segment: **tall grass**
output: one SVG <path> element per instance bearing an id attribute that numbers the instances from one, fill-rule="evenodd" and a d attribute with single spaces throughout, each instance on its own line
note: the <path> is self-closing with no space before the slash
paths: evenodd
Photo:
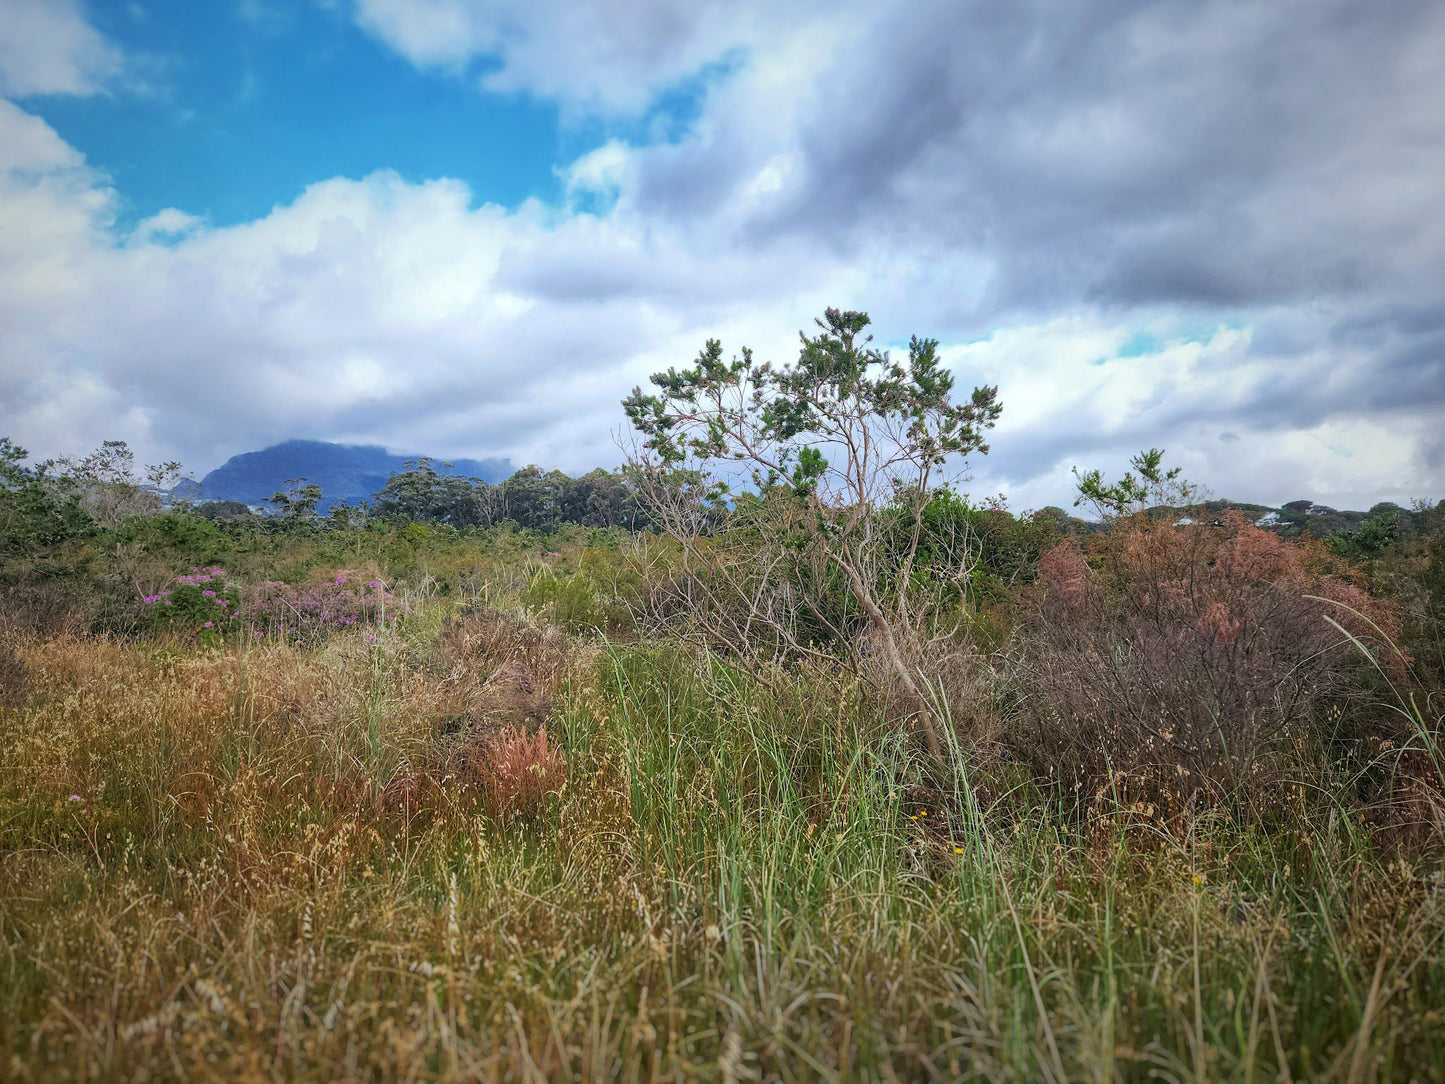
<path id="1" fill-rule="evenodd" d="M 277 643 L 201 652 L 69 637 L 19 641 L 29 695 L 0 716 L 0 1076 L 17 1080 L 261 1079 L 912 1080 L 943 1079 L 1428 1080 L 1445 1064 L 1445 890 L 1436 864 L 1386 850 L 1347 805 L 1269 835 L 1219 817 L 1170 834 L 1126 805 L 1086 826 L 1053 815 L 1028 785 L 976 787 L 970 751 L 956 746 L 947 778 L 927 775 L 851 679 L 822 667 L 759 677 L 669 644 L 608 645 L 576 656 L 556 682 L 548 732 L 567 756 L 565 782 L 542 802 L 503 816 L 455 777 L 434 655 L 448 642 L 437 610 L 372 643 L 347 633 L 312 651 Z M 467 680 L 482 681 L 510 658 L 495 637 Z"/>

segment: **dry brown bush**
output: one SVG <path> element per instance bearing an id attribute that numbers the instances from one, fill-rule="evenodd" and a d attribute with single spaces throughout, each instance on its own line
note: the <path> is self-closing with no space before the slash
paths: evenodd
<path id="1" fill-rule="evenodd" d="M 585 659 L 587 654 L 558 630 L 533 626 L 521 616 L 487 608 L 476 608 L 448 620 L 432 649 L 429 670 L 435 679 L 439 711 L 446 721 L 445 729 L 454 734 L 479 726 L 492 729 L 506 725 L 532 731 L 546 721 L 552 702 L 566 680 Z"/>
<path id="2" fill-rule="evenodd" d="M 1367 643 L 1392 635 L 1397 625 L 1390 608 L 1351 580 L 1348 567 L 1316 549 L 1256 528 L 1235 513 L 1219 525 L 1173 526 L 1143 517 L 1114 527 L 1092 566 L 1072 540 L 1055 547 L 1040 560 L 1042 598 L 1029 619 L 1020 675 L 1026 696 L 1019 754 L 1043 774 L 1076 791 L 1086 802 L 1097 797 L 1156 803 L 1163 811 L 1242 801 L 1254 806 L 1290 764 L 1286 744 L 1304 748 L 1321 737 L 1314 725 L 1328 716 L 1336 725 L 1367 699 L 1362 656 L 1331 619 Z"/>
<path id="3" fill-rule="evenodd" d="M 0 587 L 0 632 L 20 632 L 52 637 L 83 634 L 93 628 L 98 608 L 94 592 L 87 590 L 84 584 L 65 581 L 46 580 Z"/>
<path id="4" fill-rule="evenodd" d="M 442 725 L 440 762 L 448 776 L 495 817 L 505 820 L 525 816 L 543 805 L 548 794 L 559 789 L 566 779 L 566 759 L 547 733 L 546 722 L 564 686 L 590 658 L 587 652 L 555 628 L 538 628 L 522 616 L 479 606 L 448 620 L 433 646 L 430 667 Z"/>
<path id="5" fill-rule="evenodd" d="M 0 708 L 14 708 L 22 706 L 29 697 L 30 683 L 28 671 L 23 661 L 4 638 L 0 638 Z"/>

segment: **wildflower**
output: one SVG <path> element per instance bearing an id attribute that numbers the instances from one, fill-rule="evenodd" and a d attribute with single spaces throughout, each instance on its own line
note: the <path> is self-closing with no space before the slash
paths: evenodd
<path id="1" fill-rule="evenodd" d="M 954 846 L 953 851 L 956 855 L 960 855 L 964 853 L 964 848 L 960 846 Z"/>
<path id="2" fill-rule="evenodd" d="M 82 796 L 78 794 L 71 794 L 68 799 L 69 802 L 84 802 Z"/>
<path id="3" fill-rule="evenodd" d="M 1206 883 L 1206 878 L 1201 874 L 1196 873 L 1191 876 L 1192 883 L 1199 885 Z"/>
<path id="4" fill-rule="evenodd" d="M 202 591 L 202 595 L 206 597 L 216 597 L 216 592 L 212 589 L 207 589 Z"/>
<path id="5" fill-rule="evenodd" d="M 213 628 L 213 621 L 206 621 L 203 626 L 205 628 Z"/>

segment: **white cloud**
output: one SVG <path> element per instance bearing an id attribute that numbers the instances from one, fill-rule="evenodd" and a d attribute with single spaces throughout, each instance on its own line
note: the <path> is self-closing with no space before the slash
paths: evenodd
<path id="1" fill-rule="evenodd" d="M 499 0 L 356 0 L 357 22 L 418 66 L 462 70 L 479 57 L 495 63 L 481 78 L 487 90 L 528 93 L 561 102 L 564 106 L 605 113 L 631 113 L 645 108 L 659 91 L 698 74 L 701 69 L 807 25 L 835 6 L 811 0 L 783 5 L 752 0 L 696 0 L 687 4 L 664 0 L 627 0 L 581 4 L 560 0 L 536 0 L 522 5 Z"/>
<path id="2" fill-rule="evenodd" d="M 146 243 L 160 240 L 173 239 L 192 233 L 203 225 L 205 220 L 201 217 L 187 213 L 177 208 L 171 207 L 162 210 L 138 223 L 132 231 L 131 240 L 135 242 Z"/>
<path id="3" fill-rule="evenodd" d="M 15 97 L 43 94 L 85 95 L 95 93 L 120 71 L 121 56 L 118 50 L 91 26 L 77 0 L 0 0 L 0 95 Z"/>
<path id="4" fill-rule="evenodd" d="M 486 84 L 610 116 L 647 111 L 661 91 L 726 56 L 744 56 L 732 75 L 709 83 L 691 130 L 667 142 L 616 138 L 560 167 L 564 205 L 481 206 L 458 180 L 410 183 L 391 173 L 322 180 L 257 221 L 217 229 L 173 207 L 119 236 L 107 184 L 40 119 L 0 102 L 0 402 L 9 432 L 46 453 L 72 451 L 115 435 L 198 468 L 289 435 L 364 440 L 443 455 L 500 455 L 578 470 L 615 460 L 620 397 L 652 371 L 689 360 L 708 336 L 779 359 L 795 350 L 797 330 L 829 303 L 871 311 L 883 342 L 936 334 L 964 384 L 998 382 L 1005 408 L 990 457 L 975 464 L 977 492 L 1004 489 L 1022 506 L 1068 501 L 1071 465 L 1121 470 L 1131 452 L 1155 444 L 1222 495 L 1275 501 L 1301 496 L 1354 505 L 1445 490 L 1445 453 L 1435 432 L 1445 401 L 1445 308 L 1432 293 L 1445 269 L 1445 229 L 1433 207 L 1444 174 L 1440 117 L 1425 106 L 1445 84 L 1439 19 L 1372 20 L 1338 4 L 1343 29 L 1322 30 L 1310 4 L 1252 9 L 1210 4 L 1135 8 L 923 3 L 904 13 L 837 6 L 826 21 L 808 4 L 505 5 L 455 0 L 358 0 L 362 24 L 420 65 L 471 72 L 480 60 Z M 1142 331 L 1158 343 L 1134 358 L 1117 356 Z M 1350 92 L 1329 107 L 1324 85 Z"/>

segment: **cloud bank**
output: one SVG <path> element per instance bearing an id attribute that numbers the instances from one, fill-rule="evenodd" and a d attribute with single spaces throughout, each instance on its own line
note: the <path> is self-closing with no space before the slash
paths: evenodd
<path id="1" fill-rule="evenodd" d="M 559 205 L 495 206 L 453 179 L 410 182 L 390 173 L 320 180 L 258 221 L 216 229 L 178 207 L 120 233 L 111 183 L 24 105 L 26 94 L 98 92 L 120 61 L 74 5 L 11 3 L 25 18 L 1 31 L 0 153 L 0 409 L 6 431 L 42 452 L 74 451 L 114 435 L 203 469 L 232 453 L 297 434 L 581 468 L 616 461 L 617 400 L 652 370 L 688 360 L 710 335 L 781 359 L 823 305 L 867 308 L 885 341 L 936 335 L 963 382 L 999 383 L 1005 408 L 991 457 L 974 464 L 976 490 L 1005 490 L 1021 506 L 1066 500 L 1072 464 L 1117 467 L 1136 448 L 1157 444 L 1220 494 L 1273 501 L 1306 495 L 1343 505 L 1445 493 L 1445 220 L 1437 213 L 1445 175 L 1445 8 L 1408 2 L 1149 3 L 924 3 L 885 13 L 876 4 L 700 4 L 515 5 L 459 0 L 357 0 L 356 24 L 431 76 L 551 101 L 615 134 L 561 169 L 568 195 Z M 648 112 L 683 83 L 698 97 L 686 131 L 649 135 Z"/>

